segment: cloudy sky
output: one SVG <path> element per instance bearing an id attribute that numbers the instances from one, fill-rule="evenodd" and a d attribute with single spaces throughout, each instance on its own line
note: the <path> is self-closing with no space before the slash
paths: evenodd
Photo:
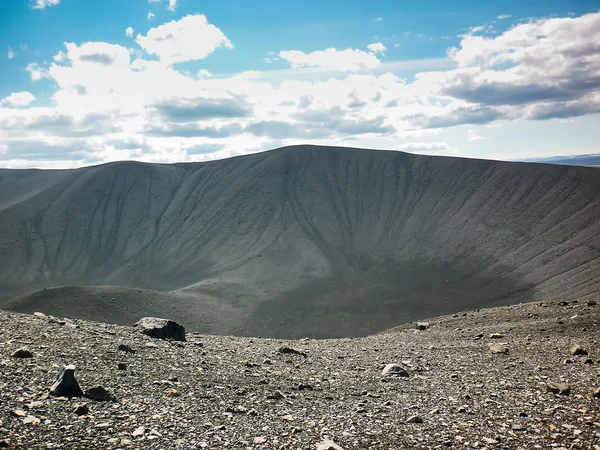
<path id="1" fill-rule="evenodd" d="M 199 161 L 250 153 L 297 143 L 309 143 L 409 151 L 416 153 L 513 160 L 549 156 L 600 153 L 600 0 L 536 0 L 524 1 L 305 0 L 3 0 L 0 27 L 0 167 L 66 168 L 129 159 L 158 162 Z"/>

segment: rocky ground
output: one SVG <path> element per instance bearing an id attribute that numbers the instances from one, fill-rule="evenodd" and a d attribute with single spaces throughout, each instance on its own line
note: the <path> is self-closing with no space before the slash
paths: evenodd
<path id="1" fill-rule="evenodd" d="M 419 326 L 412 323 L 382 334 L 356 339 L 287 341 L 188 334 L 186 343 L 154 339 L 134 328 L 34 315 L 0 312 L 0 447 L 20 449 L 198 449 L 315 449 L 328 438 L 343 449 L 396 449 L 411 448 L 532 449 L 560 448 L 600 449 L 600 338 L 599 334 L 600 306 L 590 302 L 527 304 L 439 317 Z M 102 385 L 113 399 L 107 401 L 50 396 L 49 391 L 60 368 L 73 363 L 83 392 Z M 382 375 L 383 368 L 390 363 L 400 364 L 409 376 Z M 329 443 L 319 448 L 338 448 Z"/>

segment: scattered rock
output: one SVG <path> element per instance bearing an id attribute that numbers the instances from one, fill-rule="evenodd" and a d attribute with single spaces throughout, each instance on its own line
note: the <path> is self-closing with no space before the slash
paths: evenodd
<path id="1" fill-rule="evenodd" d="M 168 388 L 164 390 L 163 389 L 163 394 L 169 396 L 174 397 L 178 397 L 180 394 L 178 390 L 174 388 Z"/>
<path id="2" fill-rule="evenodd" d="M 307 354 L 301 351 L 296 350 L 292 348 L 284 346 L 284 347 L 279 348 L 278 352 L 282 354 L 289 354 L 298 355 L 306 357 L 308 355 Z"/>
<path id="3" fill-rule="evenodd" d="M 588 306 L 596 306 L 598 303 L 594 300 L 588 300 L 587 303 Z"/>
<path id="4" fill-rule="evenodd" d="M 75 405 L 74 410 L 75 414 L 79 416 L 83 416 L 88 414 L 89 412 L 89 408 L 87 404 L 85 403 L 79 405 Z"/>
<path id="5" fill-rule="evenodd" d="M 120 344 L 117 348 L 118 351 L 122 351 L 128 353 L 135 353 L 135 350 L 129 346 L 124 344 Z"/>
<path id="6" fill-rule="evenodd" d="M 267 440 L 266 438 L 262 436 L 259 436 L 254 438 L 253 443 L 258 445 L 263 444 L 267 442 Z"/>
<path id="7" fill-rule="evenodd" d="M 33 353 L 27 349 L 25 348 L 21 348 L 11 353 L 11 355 L 10 356 L 14 358 L 31 358 L 33 357 Z"/>
<path id="8" fill-rule="evenodd" d="M 11 415 L 14 417 L 24 417 L 28 414 L 25 413 L 25 411 L 18 409 L 11 411 Z"/>
<path id="9" fill-rule="evenodd" d="M 90 399 L 102 402 L 104 401 L 108 401 L 112 400 L 112 396 L 109 393 L 105 388 L 101 386 L 97 386 L 86 391 L 85 396 Z"/>
<path id="10" fill-rule="evenodd" d="M 50 394 L 57 397 L 80 397 L 84 395 L 75 377 L 75 365 L 67 365 L 59 372 L 55 381 L 50 390 Z"/>
<path id="11" fill-rule="evenodd" d="M 570 387 L 567 383 L 562 383 L 549 382 L 547 385 L 547 391 L 556 394 L 568 396 L 570 393 L 571 388 Z"/>
<path id="12" fill-rule="evenodd" d="M 344 449 L 331 440 L 324 440 L 324 441 L 319 444 L 318 443 L 317 450 L 344 450 Z"/>
<path id="13" fill-rule="evenodd" d="M 29 424 L 36 425 L 40 423 L 42 421 L 37 417 L 32 415 L 28 415 L 22 420 L 23 424 Z"/>
<path id="14" fill-rule="evenodd" d="M 303 390 L 313 390 L 313 386 L 309 384 L 302 383 L 298 385 L 298 390 L 302 391 Z"/>
<path id="15" fill-rule="evenodd" d="M 390 376 L 407 377 L 410 375 L 409 374 L 403 367 L 398 364 L 387 364 L 383 370 L 382 372 L 382 376 Z"/>
<path id="16" fill-rule="evenodd" d="M 588 352 L 582 348 L 579 344 L 575 344 L 577 345 L 572 346 L 570 350 L 570 354 L 573 356 L 583 356 L 588 355 Z"/>
<path id="17" fill-rule="evenodd" d="M 135 325 L 140 328 L 142 333 L 156 339 L 161 339 L 179 341 L 186 341 L 185 332 L 185 328 L 181 325 L 173 321 L 166 319 L 151 317 L 144 317 L 138 321 Z"/>
<path id="18" fill-rule="evenodd" d="M 267 395 L 267 399 L 272 399 L 277 400 L 284 399 L 285 397 L 285 396 L 281 391 L 277 390 L 272 394 Z"/>
<path id="19" fill-rule="evenodd" d="M 594 391 L 593 396 L 595 398 L 600 398 L 600 388 L 598 388 Z"/>
<path id="20" fill-rule="evenodd" d="M 508 354 L 509 352 L 508 344 L 506 343 L 499 343 L 497 344 L 490 344 L 489 347 L 489 351 L 493 354 Z"/>
<path id="21" fill-rule="evenodd" d="M 47 319 L 48 317 L 47 315 L 41 312 L 35 312 L 34 311 L 33 316 L 42 319 Z"/>
<path id="22" fill-rule="evenodd" d="M 122 363 L 118 363 L 117 368 L 118 366 L 118 370 L 126 370 L 127 367 L 126 364 Z"/>
<path id="23" fill-rule="evenodd" d="M 146 429 L 144 426 L 140 426 L 133 431 L 132 434 L 133 437 L 140 437 L 144 435 L 146 431 Z"/>
<path id="24" fill-rule="evenodd" d="M 491 339 L 501 339 L 505 337 L 503 334 L 497 333 L 493 333 L 489 335 L 490 340 Z"/>
<path id="25" fill-rule="evenodd" d="M 407 423 L 419 424 L 423 423 L 423 419 L 420 417 L 416 415 L 415 415 L 413 416 L 412 416 L 407 419 Z"/>
<path id="26" fill-rule="evenodd" d="M 416 329 L 420 331 L 423 331 L 428 329 L 430 325 L 428 322 L 417 322 L 416 325 Z"/>
<path id="27" fill-rule="evenodd" d="M 0 439 L 0 448 L 10 448 L 11 444 L 9 439 Z"/>

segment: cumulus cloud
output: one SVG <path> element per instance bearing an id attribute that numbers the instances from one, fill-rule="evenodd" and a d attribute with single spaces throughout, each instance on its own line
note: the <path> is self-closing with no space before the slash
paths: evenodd
<path id="1" fill-rule="evenodd" d="M 376 42 L 378 43 L 373 43 L 368 45 L 367 48 L 371 51 L 375 53 L 382 54 L 384 54 L 387 49 L 384 44 L 380 43 L 382 42 Z"/>
<path id="2" fill-rule="evenodd" d="M 47 7 L 54 6 L 58 5 L 59 4 L 61 0 L 31 0 L 31 5 L 32 9 L 43 9 Z"/>
<path id="3" fill-rule="evenodd" d="M 232 44 L 222 31 L 217 27 L 209 23 L 206 16 L 200 14 L 186 16 L 179 20 L 170 22 L 149 30 L 146 36 L 140 34 L 136 36 L 136 41 L 148 54 L 157 55 L 161 62 L 169 64 L 203 59 L 220 47 L 233 48 Z"/>
<path id="4" fill-rule="evenodd" d="M 497 19 L 501 20 L 510 18 L 513 16 L 509 14 L 503 14 L 498 16 L 497 15 Z"/>
<path id="5" fill-rule="evenodd" d="M 132 27 L 128 27 L 125 31 L 126 36 L 128 37 L 132 37 L 134 31 Z"/>
<path id="6" fill-rule="evenodd" d="M 205 69 L 190 73 L 177 70 L 174 63 L 202 59 L 220 47 L 232 48 L 226 36 L 203 16 L 188 16 L 152 29 L 138 42 L 144 51 L 159 58 L 147 58 L 141 50 L 103 42 L 67 43 L 48 65 L 32 63 L 25 69 L 33 82 L 48 77 L 56 87 L 50 107 L 39 107 L 4 99 L 0 107 L 0 139 L 4 151 L 11 151 L 9 160 L 4 155 L 2 165 L 25 165 L 26 158 L 36 158 L 32 143 L 43 143 L 45 153 L 36 156 L 51 168 L 60 161 L 51 155 L 65 148 L 64 167 L 77 161 L 127 159 L 168 162 L 230 156 L 306 141 L 325 144 L 362 141 L 386 148 L 410 135 L 412 140 L 437 132 L 442 128 L 468 124 L 484 124 L 502 120 L 543 120 L 581 116 L 600 111 L 600 13 L 573 18 L 542 19 L 520 24 L 497 36 L 468 32 L 448 55 L 455 65 L 417 74 L 411 81 L 385 71 L 401 66 L 380 62 L 375 49 L 319 50 L 309 53 L 290 50 L 268 55 L 285 61 L 292 67 L 272 72 L 247 71 L 233 76 L 212 75 Z M 435 154 L 451 154 L 457 150 L 445 144 L 413 142 L 396 146 L 398 150 Z M 481 138 L 471 129 L 463 134 L 465 142 Z M 317 72 L 336 72 L 325 76 L 313 76 Z M 302 72 L 302 77 L 287 76 Z"/>
<path id="7" fill-rule="evenodd" d="M 169 0 L 169 4 L 167 8 L 170 11 L 175 11 L 175 10 L 177 6 L 177 0 Z"/>
<path id="8" fill-rule="evenodd" d="M 7 55 L 8 59 L 12 59 L 14 58 L 16 54 L 14 50 L 10 47 L 8 47 L 8 51 Z"/>
<path id="9" fill-rule="evenodd" d="M 151 11 L 150 10 L 147 14 L 147 20 L 151 20 L 155 18 L 155 14 Z"/>
<path id="10" fill-rule="evenodd" d="M 295 50 L 282 51 L 278 54 L 280 58 L 286 61 L 294 68 L 305 67 L 317 67 L 335 71 L 348 72 L 358 71 L 372 69 L 376 67 L 380 64 L 379 60 L 374 54 L 355 49 L 338 50 L 334 48 L 328 48 L 328 49 L 317 51 L 307 54 L 301 51 Z"/>
<path id="11" fill-rule="evenodd" d="M 46 78 L 50 78 L 48 71 L 40 66 L 36 63 L 30 63 L 25 69 L 30 75 L 30 79 L 34 82 Z"/>
<path id="12" fill-rule="evenodd" d="M 36 99 L 34 95 L 26 91 L 12 93 L 0 101 L 3 106 L 22 107 L 28 106 L 31 103 Z"/>
<path id="13" fill-rule="evenodd" d="M 376 22 L 382 22 L 383 20 L 383 18 L 381 17 L 377 17 L 377 18 L 373 20 Z"/>

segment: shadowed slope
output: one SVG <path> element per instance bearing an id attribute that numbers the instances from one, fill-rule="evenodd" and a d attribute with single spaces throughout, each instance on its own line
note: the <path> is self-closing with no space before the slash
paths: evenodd
<path id="1" fill-rule="evenodd" d="M 212 321 L 223 332 L 269 336 L 352 336 L 380 330 L 407 320 L 466 308 L 534 299 L 578 299 L 596 296 L 600 287 L 600 232 L 596 217 L 600 217 L 600 172 L 596 169 L 409 155 L 405 153 L 305 146 L 206 163 L 163 165 L 116 163 L 70 171 L 57 171 L 50 182 L 46 171 L 37 171 L 40 187 L 4 200 L 0 213 L 0 288 L 5 296 L 54 285 L 113 285 L 174 292 L 161 301 L 178 302 L 181 297 L 196 299 L 187 310 L 185 323 L 199 329 Z M 112 309 L 102 309 L 97 320 L 115 321 Z M 153 305 L 147 305 L 138 315 L 152 314 Z M 27 174 L 30 186 L 36 186 L 36 174 Z M 22 298 L 9 306 L 19 311 Z M 8 171 L 17 180 L 21 171 Z M 222 318 L 223 308 L 231 314 Z"/>

